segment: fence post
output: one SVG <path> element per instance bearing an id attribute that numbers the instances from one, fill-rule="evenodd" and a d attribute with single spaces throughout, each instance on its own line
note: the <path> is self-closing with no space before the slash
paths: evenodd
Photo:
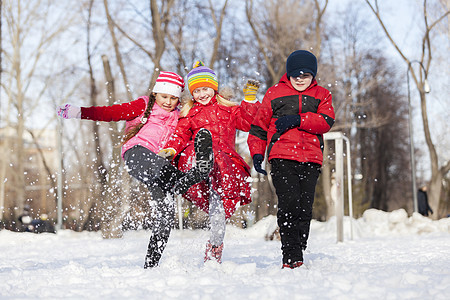
<path id="1" fill-rule="evenodd" d="M 337 242 L 343 242 L 343 227 L 344 205 L 344 188 L 343 181 L 344 183 L 343 160 L 343 142 L 342 138 L 335 139 L 336 157 L 336 173 L 335 171 L 336 179 L 336 185 L 337 191 L 335 207 L 336 216 L 337 232 Z"/>
<path id="2" fill-rule="evenodd" d="M 343 135 L 342 132 L 329 132 L 324 135 L 324 140 L 335 140 L 335 161 L 336 159 L 335 175 L 336 193 L 335 208 L 337 232 L 337 242 L 343 242 L 344 231 L 343 228 L 344 206 L 344 163 L 343 142 L 345 139 L 347 150 L 348 194 L 351 237 L 353 240 L 353 227 L 352 220 L 353 216 L 352 205 L 351 169 L 350 154 L 350 144 L 348 138 Z"/>

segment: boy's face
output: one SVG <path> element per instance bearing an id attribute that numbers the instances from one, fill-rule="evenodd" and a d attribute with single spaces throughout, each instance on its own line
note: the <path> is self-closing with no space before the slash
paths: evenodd
<path id="1" fill-rule="evenodd" d="M 290 77 L 290 81 L 295 90 L 301 92 L 307 89 L 311 83 L 313 78 L 312 74 L 308 73 L 304 73 L 306 74 L 301 74 L 297 77 Z"/>
<path id="2" fill-rule="evenodd" d="M 201 87 L 196 89 L 192 92 L 194 100 L 199 103 L 204 105 L 208 104 L 213 97 L 215 93 L 213 88 L 208 87 Z"/>
<path id="3" fill-rule="evenodd" d="M 163 109 L 169 112 L 173 111 L 176 107 L 178 105 L 179 99 L 179 98 L 169 94 L 157 93 L 156 92 L 156 97 L 155 101 L 157 105 L 158 105 Z"/>

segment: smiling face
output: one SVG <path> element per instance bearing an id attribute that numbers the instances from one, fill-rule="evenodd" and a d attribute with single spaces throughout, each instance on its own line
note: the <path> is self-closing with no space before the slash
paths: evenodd
<path id="1" fill-rule="evenodd" d="M 178 104 L 179 100 L 179 98 L 169 94 L 160 93 L 156 93 L 155 101 L 158 106 L 167 111 L 170 112 L 174 110 Z"/>
<path id="2" fill-rule="evenodd" d="M 193 90 L 192 94 L 195 101 L 200 103 L 201 104 L 205 105 L 208 104 L 215 94 L 215 90 L 209 87 L 200 87 Z"/>
<path id="3" fill-rule="evenodd" d="M 313 78 L 312 74 L 306 73 L 305 74 L 301 74 L 297 77 L 289 77 L 290 79 L 290 81 L 295 90 L 302 92 L 303 91 L 307 89 L 311 83 Z"/>

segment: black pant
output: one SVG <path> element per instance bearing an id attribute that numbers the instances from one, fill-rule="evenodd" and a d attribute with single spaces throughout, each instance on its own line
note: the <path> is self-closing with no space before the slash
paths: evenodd
<path id="1" fill-rule="evenodd" d="M 144 147 L 140 146 L 136 146 L 126 151 L 124 155 L 125 164 L 128 172 L 132 176 L 145 184 L 150 192 L 153 201 L 151 222 L 150 226 L 152 230 L 145 259 L 144 268 L 151 268 L 157 266 L 168 241 L 173 223 L 175 209 L 172 197 L 167 197 L 167 192 L 173 185 L 184 173 L 180 171 L 170 164 L 170 162 Z"/>
<path id="2" fill-rule="evenodd" d="M 296 161 L 283 159 L 272 159 L 270 162 L 272 166 L 271 174 L 278 199 L 278 204 L 277 221 L 280 228 L 280 233 L 282 246 L 283 262 L 288 264 L 300 261 L 303 261 L 302 251 L 307 248 L 307 241 L 309 236 L 310 224 L 312 217 L 312 210 L 314 199 L 315 189 L 318 177 L 320 173 L 320 165 L 315 163 L 301 163 Z"/>

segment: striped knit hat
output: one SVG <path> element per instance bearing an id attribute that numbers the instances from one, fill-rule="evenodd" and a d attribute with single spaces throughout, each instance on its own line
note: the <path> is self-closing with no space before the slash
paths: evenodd
<path id="1" fill-rule="evenodd" d="M 189 72 L 187 76 L 188 86 L 190 93 L 192 94 L 194 90 L 200 87 L 209 87 L 216 91 L 217 93 L 218 89 L 218 81 L 217 76 L 214 71 L 204 66 L 204 63 L 201 61 L 196 61 L 193 66 L 193 69 Z"/>
<path id="2" fill-rule="evenodd" d="M 183 92 L 185 83 L 182 77 L 176 73 L 170 72 L 161 72 L 158 77 L 152 91 L 155 93 L 160 93 L 172 95 L 179 98 L 181 97 L 181 93 Z"/>

